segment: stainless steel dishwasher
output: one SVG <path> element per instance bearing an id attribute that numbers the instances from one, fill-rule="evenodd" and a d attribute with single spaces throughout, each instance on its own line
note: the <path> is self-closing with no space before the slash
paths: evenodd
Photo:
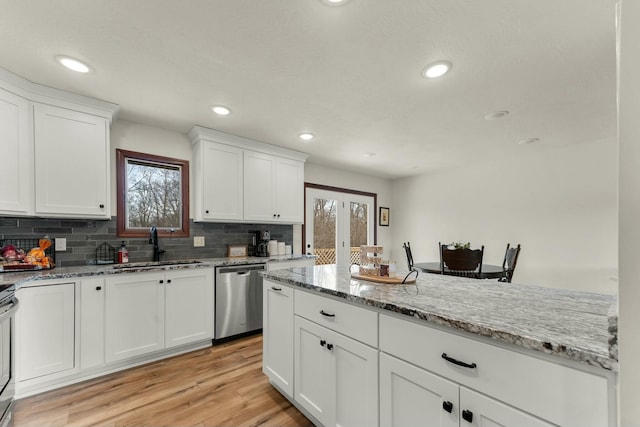
<path id="1" fill-rule="evenodd" d="M 240 265 L 216 267 L 215 286 L 215 340 L 262 329 L 263 302 L 263 279 L 257 272 L 265 269 L 265 264 L 251 264 L 247 265 Z"/>

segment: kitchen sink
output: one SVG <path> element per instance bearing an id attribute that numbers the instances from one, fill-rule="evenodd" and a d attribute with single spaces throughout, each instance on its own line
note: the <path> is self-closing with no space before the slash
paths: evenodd
<path id="1" fill-rule="evenodd" d="M 203 261 L 195 260 L 168 260 L 166 261 L 144 262 L 140 262 L 115 265 L 111 268 L 116 269 L 145 268 L 149 268 L 166 266 L 183 265 L 199 264 Z"/>

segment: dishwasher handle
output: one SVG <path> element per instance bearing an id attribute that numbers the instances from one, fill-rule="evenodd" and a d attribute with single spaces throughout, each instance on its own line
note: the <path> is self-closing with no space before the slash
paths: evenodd
<path id="1" fill-rule="evenodd" d="M 249 265 L 241 265 L 224 267 L 220 267 L 216 268 L 217 274 L 234 273 L 242 274 L 245 273 L 249 273 L 252 271 L 265 271 L 265 264 L 251 264 Z"/>

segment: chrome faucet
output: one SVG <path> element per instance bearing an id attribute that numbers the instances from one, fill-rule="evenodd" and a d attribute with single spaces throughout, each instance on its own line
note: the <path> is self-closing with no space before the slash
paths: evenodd
<path id="1" fill-rule="evenodd" d="M 153 261 L 160 261 L 160 254 L 164 253 L 166 251 L 164 250 L 160 250 L 159 248 L 158 235 L 157 228 L 153 225 L 150 229 L 150 231 L 149 244 L 153 244 Z"/>

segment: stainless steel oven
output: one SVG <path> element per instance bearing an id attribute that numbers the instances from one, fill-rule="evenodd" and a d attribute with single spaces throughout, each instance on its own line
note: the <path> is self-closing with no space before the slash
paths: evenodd
<path id="1" fill-rule="evenodd" d="M 14 334 L 15 330 L 14 319 L 15 313 L 18 307 L 18 301 L 15 297 L 15 285 L 0 285 L 0 427 L 12 426 L 13 422 L 12 409 L 15 391 L 14 367 L 15 361 L 14 350 L 15 344 L 15 339 Z"/>

